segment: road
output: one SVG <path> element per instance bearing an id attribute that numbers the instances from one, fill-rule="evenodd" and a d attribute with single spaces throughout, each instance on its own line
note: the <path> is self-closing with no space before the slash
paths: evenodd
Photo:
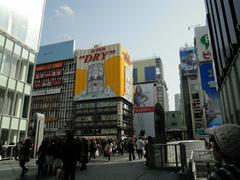
<path id="1" fill-rule="evenodd" d="M 175 172 L 159 170 L 154 170 L 150 169 L 145 166 L 145 160 L 140 160 L 128 161 L 127 155 L 123 156 L 112 157 L 111 161 L 107 161 L 103 158 L 98 158 L 95 160 L 91 160 L 88 164 L 88 168 L 84 171 L 80 171 L 80 167 L 77 167 L 76 174 L 76 179 L 87 180 L 112 180 L 110 179 L 117 180 L 159 180 L 178 180 L 178 174 Z M 36 161 L 32 160 L 27 164 L 29 171 L 25 177 L 20 177 L 21 170 L 19 166 L 17 161 L 11 160 L 6 161 L 0 161 L 0 180 L 26 180 L 35 179 L 37 168 L 34 162 Z M 56 180 L 54 176 L 44 178 L 44 180 Z"/>

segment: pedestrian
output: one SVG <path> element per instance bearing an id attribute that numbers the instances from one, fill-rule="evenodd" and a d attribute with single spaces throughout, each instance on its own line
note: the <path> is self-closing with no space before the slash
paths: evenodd
<path id="1" fill-rule="evenodd" d="M 106 153 L 106 157 L 107 159 L 106 160 L 110 161 L 110 159 L 112 151 L 113 145 L 110 139 L 108 142 L 108 143 L 105 148 L 107 149 L 105 149 Z"/>
<path id="2" fill-rule="evenodd" d="M 119 154 L 123 155 L 124 149 L 124 144 L 123 140 L 120 140 L 118 147 L 118 150 Z"/>
<path id="3" fill-rule="evenodd" d="M 149 162 L 150 150 L 151 152 L 153 142 L 152 139 L 152 137 L 150 136 L 147 137 L 147 142 L 145 146 L 145 153 L 144 157 L 146 158 L 146 162 L 145 165 L 147 166 Z"/>
<path id="4" fill-rule="evenodd" d="M 81 164 L 81 169 L 82 171 L 87 169 L 88 157 L 88 143 L 85 137 L 84 139 L 83 137 L 82 142 L 82 147 L 81 158 L 82 166 Z"/>
<path id="5" fill-rule="evenodd" d="M 213 171 L 209 174 L 208 179 L 209 180 L 239 180 L 240 178 L 240 127 L 239 125 L 231 124 L 225 124 L 218 127 L 208 131 L 207 132 L 211 135 L 210 140 L 212 147 L 214 157 L 217 162 L 214 167 Z"/>
<path id="6" fill-rule="evenodd" d="M 135 146 L 133 141 L 132 138 L 128 144 L 129 159 L 129 161 L 132 161 L 132 159 L 135 160 L 135 153 L 134 155 L 135 150 Z"/>
<path id="7" fill-rule="evenodd" d="M 46 174 L 46 152 L 48 144 L 48 140 L 44 139 L 41 144 L 37 153 L 38 157 L 38 159 L 36 163 L 38 166 L 38 170 L 37 174 L 36 179 L 42 177 L 44 177 Z"/>
<path id="8" fill-rule="evenodd" d="M 89 150 L 90 154 L 89 159 L 89 162 L 92 156 L 95 160 L 96 159 L 95 152 L 96 154 L 97 146 L 95 141 L 94 143 L 93 139 L 90 144 Z"/>
<path id="9" fill-rule="evenodd" d="M 136 149 L 138 156 L 139 159 L 142 159 L 144 147 L 144 143 L 141 137 L 140 136 L 136 143 L 136 147 L 138 147 Z"/>
<path id="10" fill-rule="evenodd" d="M 62 151 L 63 153 L 62 157 L 63 159 L 64 178 L 66 180 L 75 180 L 75 173 L 77 157 L 76 148 L 77 147 L 76 142 L 71 132 L 67 132 L 66 138 L 66 142 L 64 143 Z"/>
<path id="11" fill-rule="evenodd" d="M 23 176 L 28 172 L 28 168 L 25 167 L 26 161 L 27 163 L 30 159 L 30 155 L 32 144 L 30 139 L 25 139 L 21 147 L 20 148 L 19 161 L 21 169 L 22 167 L 22 172 L 20 176 Z"/>

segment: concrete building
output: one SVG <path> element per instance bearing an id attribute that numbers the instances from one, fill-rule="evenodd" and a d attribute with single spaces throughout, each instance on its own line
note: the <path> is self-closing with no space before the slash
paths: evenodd
<path id="1" fill-rule="evenodd" d="M 28 128 L 29 113 L 30 109 L 33 78 L 36 59 L 36 54 L 38 53 L 39 43 L 39 39 L 41 31 L 42 19 L 45 2 L 44 0 L 35 0 L 37 1 L 25 0 L 21 1 L 15 0 L 4 1 L 6 0 L 0 0 L 0 74 L 0 141 L 6 144 L 15 143 L 22 139 L 26 136 L 26 132 Z"/>
<path id="2" fill-rule="evenodd" d="M 70 121 L 72 116 L 73 101 L 74 85 L 75 79 L 76 63 L 74 57 L 75 43 L 73 39 L 69 41 L 63 42 L 42 46 L 40 48 L 39 54 L 37 59 L 37 63 L 35 71 L 32 96 L 31 115 L 30 117 L 33 117 L 34 113 L 41 113 L 45 115 L 45 136 L 49 136 L 53 135 L 62 129 L 68 128 L 72 128 L 72 121 Z"/>
<path id="3" fill-rule="evenodd" d="M 132 94 L 133 90 L 132 71 L 132 61 L 125 48 L 119 44 L 114 44 L 110 45 L 104 46 L 97 45 L 90 49 L 78 49 L 75 51 L 76 69 L 75 87 L 74 96 L 74 103 L 75 105 L 73 115 L 74 126 L 76 131 L 76 136 L 99 138 L 106 138 L 122 139 L 133 135 L 133 113 Z"/>
<path id="4" fill-rule="evenodd" d="M 201 106 L 202 102 L 201 103 L 202 98 L 200 83 L 198 77 L 198 64 L 196 56 L 195 48 L 193 47 L 183 47 L 185 48 L 180 48 L 180 55 L 181 63 L 179 67 L 180 71 L 180 83 L 182 99 L 183 107 L 183 117 L 186 123 L 187 129 L 187 139 L 189 139 L 198 138 L 198 134 L 203 132 L 206 127 L 205 116 L 202 112 L 203 111 Z"/>
<path id="5" fill-rule="evenodd" d="M 166 135 L 168 140 L 181 140 L 185 139 L 186 135 L 187 129 L 185 122 L 180 111 L 167 111 L 166 114 L 166 120 L 165 118 L 166 124 Z"/>
<path id="6" fill-rule="evenodd" d="M 217 83 L 217 88 L 220 94 L 221 104 L 223 114 L 223 118 L 225 123 L 231 123 L 240 124 L 240 47 L 240 33 L 239 29 L 240 25 L 240 2 L 237 0 L 228 1 L 212 0 L 205 0 L 207 15 L 207 19 L 211 42 L 213 55 L 214 64 Z"/>
<path id="7" fill-rule="evenodd" d="M 141 83 L 151 83 L 149 82 L 155 83 L 156 89 L 156 102 L 154 103 L 160 103 L 166 112 L 167 111 L 169 110 L 169 101 L 168 94 L 167 89 L 168 91 L 167 85 L 164 79 L 164 70 L 162 62 L 160 58 L 158 57 L 151 57 L 149 58 L 139 59 L 134 61 L 133 64 L 133 80 L 134 84 Z"/>
<path id="8" fill-rule="evenodd" d="M 163 67 L 161 59 L 158 57 L 147 58 L 141 59 L 134 61 L 133 66 L 133 71 L 134 93 L 134 128 L 138 136 L 142 130 L 146 132 L 144 133 L 148 136 L 157 137 L 156 130 L 156 124 L 155 105 L 159 103 L 165 111 L 169 111 L 169 103 L 168 99 L 167 86 L 164 77 Z"/>
<path id="9" fill-rule="evenodd" d="M 174 99 L 175 97 L 175 111 L 181 111 L 182 107 L 181 109 L 181 94 L 175 94 Z"/>

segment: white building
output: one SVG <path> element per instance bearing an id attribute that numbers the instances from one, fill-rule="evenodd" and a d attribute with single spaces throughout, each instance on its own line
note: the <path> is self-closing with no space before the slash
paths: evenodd
<path id="1" fill-rule="evenodd" d="M 20 1 L 16 0 L 0 0 L 0 74 L 0 141 L 5 144 L 14 143 L 25 137 L 28 126 L 29 113 L 31 101 L 31 95 L 34 71 L 36 60 L 36 55 L 38 51 L 42 20 L 43 11 L 45 2 L 44 0 L 24 0 Z"/>

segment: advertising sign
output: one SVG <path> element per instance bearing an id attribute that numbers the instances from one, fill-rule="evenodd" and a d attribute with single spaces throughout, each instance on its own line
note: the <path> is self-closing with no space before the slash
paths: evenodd
<path id="1" fill-rule="evenodd" d="M 208 30 L 207 26 L 203 26 L 201 27 L 196 27 L 195 30 L 195 34 L 197 55 L 199 60 L 199 62 L 204 62 L 213 60 L 212 59 L 211 52 L 211 48 L 209 39 Z"/>
<path id="2" fill-rule="evenodd" d="M 156 88 L 153 83 L 148 83 L 146 84 L 140 84 L 134 85 L 134 127 L 138 135 L 142 131 L 140 130 L 145 130 L 145 135 L 155 137 L 154 115 L 154 109 L 156 97 Z"/>
<path id="3" fill-rule="evenodd" d="M 132 62 L 126 50 L 119 45 L 121 44 L 113 44 L 115 45 L 104 46 L 86 50 L 77 50 L 76 53 L 77 64 L 75 86 L 75 95 L 74 100 L 81 100 L 101 98 L 116 97 L 123 97 L 132 103 Z"/>
<path id="4" fill-rule="evenodd" d="M 217 126 L 223 124 L 223 122 L 220 105 L 220 101 L 219 94 L 216 90 L 216 84 L 214 79 L 213 68 L 212 63 L 207 63 L 203 64 L 200 64 L 200 73 L 202 89 L 203 90 L 204 104 L 203 108 L 204 108 L 206 116 L 207 126 L 209 128 Z"/>
<path id="5" fill-rule="evenodd" d="M 181 64 L 180 64 L 183 76 L 184 75 L 192 75 L 197 74 L 197 69 L 196 56 L 196 52 L 195 48 L 191 47 L 185 47 L 187 48 L 180 49 L 180 56 Z"/>
<path id="6" fill-rule="evenodd" d="M 61 68 L 64 66 L 64 62 L 57 62 L 55 63 L 48 64 L 42 65 L 37 65 L 36 67 L 36 71 L 44 71 L 52 69 Z"/>

